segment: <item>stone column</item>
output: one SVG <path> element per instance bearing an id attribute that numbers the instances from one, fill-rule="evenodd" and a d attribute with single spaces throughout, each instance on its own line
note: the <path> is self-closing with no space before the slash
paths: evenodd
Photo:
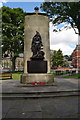
<path id="1" fill-rule="evenodd" d="M 37 30 L 39 32 L 42 38 L 43 48 L 44 53 L 45 51 L 45 60 L 47 60 L 48 64 L 48 73 L 50 73 L 50 50 L 49 35 L 49 22 L 48 17 L 43 14 L 44 15 L 35 14 L 31 14 L 33 15 L 27 15 L 25 18 L 25 31 L 24 29 L 25 33 L 25 37 L 24 40 L 25 38 L 24 43 L 24 73 L 27 73 L 27 66 L 26 68 L 27 64 L 27 61 L 30 60 L 31 55 L 32 57 L 31 45 L 32 39 L 34 36 Z"/>

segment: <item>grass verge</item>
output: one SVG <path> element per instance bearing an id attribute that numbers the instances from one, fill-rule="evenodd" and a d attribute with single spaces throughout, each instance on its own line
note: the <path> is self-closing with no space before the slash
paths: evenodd
<path id="1" fill-rule="evenodd" d="M 77 79 L 75 78 L 80 78 L 80 73 L 77 73 L 77 74 L 66 76 L 63 77 L 66 78 L 72 78 Z"/>
<path id="2" fill-rule="evenodd" d="M 23 73 L 24 72 L 14 72 L 16 73 L 12 73 L 12 78 L 15 79 L 20 79 L 20 78 Z"/>

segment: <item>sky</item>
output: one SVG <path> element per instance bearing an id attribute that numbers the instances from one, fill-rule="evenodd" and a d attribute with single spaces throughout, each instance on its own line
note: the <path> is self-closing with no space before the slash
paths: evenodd
<path id="1" fill-rule="evenodd" d="M 56 50 L 61 49 L 63 53 L 63 55 L 71 55 L 73 51 L 78 43 L 78 35 L 76 34 L 75 33 L 73 29 L 73 28 L 65 30 L 64 28 L 61 32 L 53 32 L 54 26 L 50 21 L 49 25 L 49 29 L 50 43 L 50 49 L 52 50 Z M 38 6 L 39 7 L 41 6 L 39 5 L 43 2 L 6 2 L 7 1 L 5 0 L 4 0 L 3 5 L 11 8 L 16 8 L 20 7 L 21 8 L 26 12 L 34 12 L 34 7 Z M 62 27 L 66 24 L 64 23 L 63 23 L 59 26 Z M 38 11 L 43 12 L 41 10 Z"/>
<path id="2" fill-rule="evenodd" d="M 4 6 L 7 6 L 11 8 L 16 8 L 20 7 L 21 8 L 26 12 L 34 12 L 34 7 L 38 6 L 39 8 L 41 3 L 42 2 L 36 2 L 38 3 L 34 2 L 6 2 L 8 3 L 3 3 Z M 40 10 L 40 12 L 41 12 L 41 11 Z"/>

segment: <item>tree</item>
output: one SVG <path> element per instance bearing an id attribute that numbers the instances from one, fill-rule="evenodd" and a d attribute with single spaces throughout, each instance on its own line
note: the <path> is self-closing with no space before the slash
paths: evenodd
<path id="1" fill-rule="evenodd" d="M 70 23 L 76 34 L 79 34 L 80 37 L 80 2 L 43 2 L 45 3 L 41 4 L 41 9 L 46 12 L 47 12 L 47 13 L 51 18 L 55 18 L 53 19 L 52 20 L 53 24 L 55 25 L 59 25 L 61 23 L 65 22 Z M 78 33 L 76 30 L 76 27 L 78 29 Z"/>
<path id="2" fill-rule="evenodd" d="M 72 56 L 70 55 L 64 55 L 64 58 L 69 61 L 72 61 Z"/>
<path id="3" fill-rule="evenodd" d="M 60 49 L 57 51 L 54 50 L 54 53 L 51 59 L 52 63 L 52 67 L 54 68 L 57 67 L 62 66 L 64 62 L 63 57 L 62 51 Z"/>
<path id="4" fill-rule="evenodd" d="M 69 67 L 69 63 L 65 60 L 64 61 L 62 67 Z"/>
<path id="5" fill-rule="evenodd" d="M 14 73 L 15 70 L 15 60 L 19 53 L 23 52 L 23 45 L 24 41 L 23 43 L 24 33 L 24 18 L 26 14 L 21 8 L 12 8 L 14 9 L 7 7 L 3 6 L 2 9 L 2 36 L 3 34 L 2 39 L 3 37 L 2 44 L 2 52 L 5 53 L 6 51 L 10 53 L 12 60 L 12 69 Z"/>

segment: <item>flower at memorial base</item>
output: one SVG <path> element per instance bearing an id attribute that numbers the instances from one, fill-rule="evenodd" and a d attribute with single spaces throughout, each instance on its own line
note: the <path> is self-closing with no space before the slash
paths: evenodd
<path id="1" fill-rule="evenodd" d="M 35 83 L 30 83 L 33 85 L 37 85 L 37 83 L 33 82 Z"/>
<path id="2" fill-rule="evenodd" d="M 39 85 L 45 85 L 47 83 L 40 82 Z"/>
<path id="3" fill-rule="evenodd" d="M 35 82 L 30 84 L 35 85 L 44 85 L 47 84 L 42 82 L 38 83 Z"/>

